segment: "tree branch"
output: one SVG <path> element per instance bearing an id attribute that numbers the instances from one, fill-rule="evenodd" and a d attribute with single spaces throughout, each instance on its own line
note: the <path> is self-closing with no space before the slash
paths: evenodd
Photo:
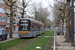
<path id="1" fill-rule="evenodd" d="M 64 4 L 66 4 L 61 2 L 56 0 L 58 3 Z"/>
<path id="2" fill-rule="evenodd" d="M 4 0 L 4 2 L 9 8 L 10 6 L 6 0 Z"/>
<path id="3" fill-rule="evenodd" d="M 25 6 L 26 7 L 30 1 L 31 0 L 29 0 Z"/>
<path id="4" fill-rule="evenodd" d="M 16 12 L 18 10 L 13 10 L 12 13 Z"/>

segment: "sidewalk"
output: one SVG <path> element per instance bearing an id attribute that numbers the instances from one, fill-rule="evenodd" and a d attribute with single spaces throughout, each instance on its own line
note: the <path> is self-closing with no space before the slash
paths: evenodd
<path id="1" fill-rule="evenodd" d="M 18 35 L 18 33 L 14 33 L 12 34 L 13 38 L 9 38 L 9 34 L 8 33 L 7 40 L 1 41 L 0 42 L 1 43 L 7 42 L 8 41 L 13 40 L 17 38 L 19 38 Z"/>
<path id="2" fill-rule="evenodd" d="M 56 48 L 56 50 L 75 50 L 75 47 L 71 46 L 71 43 L 68 43 L 64 42 L 65 40 L 64 36 L 59 35 L 58 34 L 56 38 L 55 36 Z"/>
<path id="3" fill-rule="evenodd" d="M 20 37 L 16 37 L 12 38 L 8 38 L 7 40 L 1 41 L 0 42 L 1 43 L 7 42 L 8 41 L 13 40 L 17 38 L 18 38 Z"/>

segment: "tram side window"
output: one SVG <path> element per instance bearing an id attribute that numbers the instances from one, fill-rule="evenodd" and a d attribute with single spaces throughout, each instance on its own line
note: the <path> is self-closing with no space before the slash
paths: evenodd
<path id="1" fill-rule="evenodd" d="M 32 23 L 31 25 L 31 29 L 33 32 L 34 28 L 33 30 L 34 27 Z"/>
<path id="2" fill-rule="evenodd" d="M 40 25 L 38 25 L 38 31 L 40 31 Z"/>
<path id="3" fill-rule="evenodd" d="M 36 32 L 37 30 L 37 23 L 36 25 Z"/>
<path id="4" fill-rule="evenodd" d="M 23 27 L 24 26 L 20 26 L 19 29 L 19 31 L 21 31 Z"/>
<path id="5" fill-rule="evenodd" d="M 34 22 L 32 25 L 32 31 L 36 31 L 36 24 Z"/>
<path id="6" fill-rule="evenodd" d="M 40 30 L 42 30 L 42 26 L 40 24 Z"/>
<path id="7" fill-rule="evenodd" d="M 36 31 L 36 24 L 34 22 L 34 31 Z"/>

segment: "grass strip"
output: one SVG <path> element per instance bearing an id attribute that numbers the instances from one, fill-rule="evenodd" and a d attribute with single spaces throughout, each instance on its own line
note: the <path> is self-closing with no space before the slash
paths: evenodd
<path id="1" fill-rule="evenodd" d="M 23 43 L 28 40 L 30 39 L 22 39 L 18 38 L 4 43 L 0 43 L 0 50 L 9 50 L 9 48 L 11 48 L 15 46 L 17 46 Z"/>
<path id="2" fill-rule="evenodd" d="M 46 44 L 49 39 L 49 37 L 43 37 L 42 39 L 40 36 L 38 39 L 34 40 L 33 42 L 31 42 L 28 44 L 26 46 L 19 48 L 18 50 L 24 50 L 25 48 L 27 48 L 26 50 L 43 50 L 44 47 L 45 47 Z M 45 34 L 42 35 L 41 36 L 51 36 L 51 35 L 54 36 L 54 31 L 52 30 L 45 31 Z M 28 46 L 31 45 L 32 43 L 36 42 L 36 43 L 31 46 L 29 48 L 27 48 Z M 36 47 L 41 47 L 41 49 L 37 49 Z M 50 45 L 48 45 L 49 50 L 50 50 Z M 37 41 L 39 38 L 41 38 L 39 41 Z M 51 42 L 52 39 L 49 42 Z M 53 34 L 52 33 L 53 33 Z M 37 42 L 36 41 L 37 41 Z"/>
<path id="3" fill-rule="evenodd" d="M 50 29 L 52 30 L 45 31 L 45 33 L 39 36 L 54 36 L 55 29 L 54 31 L 54 29 Z"/>
<path id="4" fill-rule="evenodd" d="M 44 50 L 43 49 L 49 38 L 50 37 L 41 37 L 43 38 L 39 37 L 42 38 L 34 44 L 25 50 L 38 50 L 36 47 L 38 47 L 38 46 L 42 48 L 39 50 Z M 36 40 L 30 43 L 25 46 L 18 49 L 19 50 L 23 50 L 30 45 L 36 41 L 37 39 Z"/>
<path id="5" fill-rule="evenodd" d="M 51 38 L 46 48 L 46 50 L 50 50 L 51 48 L 51 44 L 50 43 L 52 42 L 52 38 Z"/>
<path id="6" fill-rule="evenodd" d="M 47 46 L 46 50 L 53 50 L 53 45 L 52 47 L 53 43 L 52 45 L 53 41 L 51 41 L 55 38 L 52 37 L 51 38 Z M 54 30 L 52 35 L 53 37 L 55 32 L 55 31 Z M 52 31 L 52 30 L 51 29 L 51 31 Z"/>
<path id="7" fill-rule="evenodd" d="M 27 41 L 27 40 L 31 40 L 29 39 L 22 39 L 16 38 L 18 39 L 11 40 L 4 43 L 0 43 L 0 50 L 10 50 L 8 49 L 19 45 Z M 52 32 L 53 34 L 54 32 L 52 28 L 51 30 L 45 31 L 45 33 L 39 36 L 51 36 Z M 40 43 L 36 43 L 39 44 L 41 43 L 42 45 L 42 41 L 44 44 L 46 42 L 48 38 L 47 39 L 45 38 L 42 40 L 41 38 Z M 35 40 L 32 42 L 26 45 L 23 49 L 36 41 L 38 39 Z M 40 46 L 41 46 L 41 45 L 40 44 Z"/>

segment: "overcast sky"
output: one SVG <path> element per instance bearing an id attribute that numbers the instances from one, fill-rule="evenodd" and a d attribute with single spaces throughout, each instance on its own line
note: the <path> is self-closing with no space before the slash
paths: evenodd
<path id="1" fill-rule="evenodd" d="M 51 7 L 50 9 L 49 4 L 53 6 L 54 2 L 54 0 L 30 0 L 32 1 L 28 4 L 36 3 L 37 4 L 41 3 L 44 8 L 48 8 L 49 10 L 50 11 L 51 11 Z M 28 6 L 27 7 L 26 9 L 27 11 L 28 16 L 30 14 L 28 12 L 32 5 Z M 52 13 L 51 16 L 48 18 L 52 18 Z M 29 0 L 27 0 L 27 1 L 28 1 Z"/>

